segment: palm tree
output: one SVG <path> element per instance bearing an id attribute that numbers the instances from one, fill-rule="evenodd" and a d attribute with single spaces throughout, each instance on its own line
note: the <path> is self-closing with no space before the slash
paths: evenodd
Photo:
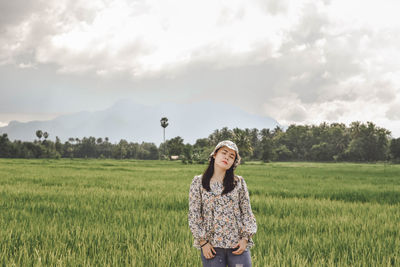
<path id="1" fill-rule="evenodd" d="M 163 126 L 163 132 L 164 148 L 164 156 L 165 154 L 165 128 L 169 125 L 168 122 L 168 118 L 164 117 L 162 117 L 160 121 L 161 125 L 162 128 Z"/>
<path id="2" fill-rule="evenodd" d="M 46 131 L 45 133 L 44 131 L 43 136 L 45 139 L 45 141 L 48 137 L 49 135 Z"/>
<path id="3" fill-rule="evenodd" d="M 350 124 L 350 132 L 351 136 L 353 139 L 359 137 L 359 134 L 360 136 L 362 126 L 363 126 L 360 121 L 355 121 Z"/>
<path id="4" fill-rule="evenodd" d="M 41 141 L 41 139 L 43 135 L 43 132 L 41 130 L 37 130 L 36 133 L 36 135 L 39 139 L 39 144 Z"/>
<path id="5" fill-rule="evenodd" d="M 233 135 L 233 140 L 236 144 L 237 145 L 241 155 L 243 156 L 241 157 L 251 156 L 253 152 L 253 147 L 252 149 L 251 141 L 245 130 L 243 130 L 239 128 L 234 128 L 233 131 L 234 137 Z"/>

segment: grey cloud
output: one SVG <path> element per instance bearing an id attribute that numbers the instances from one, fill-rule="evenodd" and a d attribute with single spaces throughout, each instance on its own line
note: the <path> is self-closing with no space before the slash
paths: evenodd
<path id="1" fill-rule="evenodd" d="M 349 111 L 348 107 L 342 105 L 338 107 L 331 111 L 326 113 L 326 119 L 330 121 L 338 121 L 342 115 L 343 115 Z"/>
<path id="2" fill-rule="evenodd" d="M 316 41 L 324 37 L 323 28 L 330 23 L 327 18 L 324 14 L 319 13 L 317 7 L 313 4 L 310 3 L 305 5 L 302 9 L 302 16 L 300 20 L 298 25 L 289 32 L 289 37 L 296 45 L 303 44 L 312 44 Z"/>
<path id="3" fill-rule="evenodd" d="M 15 0 L 11 1 L 0 1 L 0 31 L 3 32 L 5 27 L 10 25 L 14 25 L 19 23 L 22 21 L 26 20 L 26 18 L 40 9 L 40 1 L 30 0 Z"/>
<path id="4" fill-rule="evenodd" d="M 302 107 L 297 105 L 298 106 L 290 106 L 286 108 L 289 110 L 289 111 L 286 116 L 286 120 L 298 122 L 301 122 L 307 119 L 309 115 L 306 109 Z"/>
<path id="5" fill-rule="evenodd" d="M 292 79 L 292 83 L 288 82 L 288 91 L 296 93 L 301 101 L 306 104 L 315 103 L 322 103 L 336 100 L 353 101 L 366 96 L 365 88 L 365 84 L 362 85 L 364 88 L 345 88 L 340 84 L 348 79 L 366 73 L 362 63 L 366 55 L 359 49 L 362 37 L 371 33 L 369 29 L 361 29 L 339 35 L 328 32 L 332 22 L 331 22 L 312 5 L 310 4 L 305 7 L 303 16 L 298 25 L 288 33 L 287 37 L 288 41 L 283 44 L 280 51 L 282 55 L 280 60 L 288 79 Z M 290 72 L 286 70 L 286 66 L 290 66 Z M 297 80 L 296 77 L 303 77 Z"/>
<path id="6" fill-rule="evenodd" d="M 59 71 L 63 73 L 77 73 L 78 75 L 87 74 L 115 75 L 117 73 L 121 73 L 128 72 L 134 75 L 135 71 L 135 66 L 140 67 L 139 63 L 136 64 L 137 60 L 142 56 L 149 54 L 154 51 L 154 48 L 143 42 L 140 38 L 127 43 L 114 51 L 110 56 L 110 52 L 107 48 L 90 51 L 82 51 L 72 54 L 62 49 L 49 49 L 46 45 L 36 50 L 36 60 L 42 63 L 54 63 Z"/>
<path id="7" fill-rule="evenodd" d="M 340 83 L 345 80 L 364 73 L 362 66 L 357 62 L 362 55 L 354 51 L 357 46 L 357 37 L 362 35 L 361 31 L 356 36 L 352 36 L 347 42 L 341 43 L 333 36 L 326 35 L 327 43 L 320 49 L 315 43 L 307 46 L 305 50 L 295 51 L 297 43 L 290 41 L 285 44 L 280 57 L 267 59 L 261 63 L 257 64 L 227 68 L 223 70 L 213 70 L 212 59 L 202 68 L 196 69 L 196 63 L 191 68 L 187 68 L 187 73 L 179 75 L 179 80 L 187 80 L 188 85 L 192 81 L 209 81 L 204 83 L 195 82 L 189 87 L 196 90 L 200 90 L 209 95 L 213 95 L 227 101 L 232 101 L 236 104 L 260 113 L 262 104 L 276 97 L 285 96 L 289 99 L 299 99 L 304 105 L 313 104 L 317 105 L 339 100 L 349 103 L 365 97 L 365 84 L 361 84 L 356 87 L 343 88 Z M 348 111 L 344 110 L 332 112 L 328 116 L 332 119 L 336 113 L 336 118 Z M 249 57 L 255 59 L 264 53 L 265 49 L 260 49 Z M 305 113 L 299 113 L 301 117 L 289 116 L 294 119 L 304 118 Z M 321 53 L 325 57 L 325 61 L 321 63 Z M 380 97 L 375 95 L 368 95 L 369 98 Z M 295 77 L 302 77 L 302 79 L 292 79 Z M 388 92 L 386 87 L 383 92 Z M 286 107 L 284 102 L 281 107 Z M 252 62 L 246 58 L 247 62 Z M 329 73 L 328 77 L 324 73 Z"/>
<path id="8" fill-rule="evenodd" d="M 0 33 L 0 64 L 15 63 L 16 65 L 34 63 L 38 60 L 37 55 L 40 49 L 48 50 L 49 45 L 49 41 L 55 34 L 59 34 L 67 30 L 67 26 L 72 22 L 81 22 L 91 23 L 96 14 L 96 10 L 85 6 L 83 1 L 69 1 L 63 2 L 23 0 L 17 0 L 13 1 L 2 1 L 0 5 Z"/>
<path id="9" fill-rule="evenodd" d="M 214 84 L 203 91 L 215 94 L 227 101 L 233 101 L 247 108 L 261 112 L 261 103 L 266 103 L 275 97 L 284 96 L 294 99 L 298 99 L 305 105 L 323 105 L 330 102 L 339 101 L 350 103 L 360 100 L 365 101 L 376 99 L 381 102 L 389 101 L 396 94 L 393 90 L 394 86 L 387 82 L 377 73 L 370 73 L 366 76 L 367 72 L 363 63 L 367 55 L 361 48 L 361 40 L 363 36 L 372 34 L 371 30 L 363 28 L 338 35 L 329 32 L 330 22 L 312 6 L 304 8 L 304 17 L 295 29 L 288 34 L 288 41 L 282 45 L 280 52 L 281 56 L 274 59 L 267 59 L 263 63 L 244 66 L 225 70 L 226 76 L 219 71 L 209 79 L 215 82 L 220 80 L 219 78 L 225 76 L 220 83 L 224 85 L 218 87 Z M 350 111 L 343 107 L 326 114 L 327 119 L 336 119 Z M 365 77 L 366 81 L 344 87 L 342 83 L 357 76 Z M 265 50 L 261 49 L 253 53 L 249 58 L 257 58 L 257 55 L 263 55 Z M 290 115 L 288 119 L 298 120 L 304 118 L 305 114 L 300 112 L 298 117 Z M 242 87 L 244 92 L 250 92 L 254 97 L 250 100 L 238 89 Z M 296 50 L 300 44 L 305 46 L 304 50 Z M 225 88 L 224 93 L 218 92 L 217 88 Z M 243 97 L 238 96 L 236 101 L 232 95 L 243 95 Z M 323 46 L 317 43 L 323 39 Z M 301 79 L 292 79 L 295 77 L 304 77 Z M 377 86 L 382 90 L 373 90 Z M 284 102 L 281 107 L 286 107 Z"/>
<path id="10" fill-rule="evenodd" d="M 96 16 L 97 11 L 94 7 L 89 8 L 83 5 L 86 2 L 80 1 L 66 1 L 66 6 L 62 13 L 61 12 L 59 20 L 60 19 L 66 22 L 71 22 L 69 21 L 73 20 L 81 22 L 86 22 L 87 24 L 91 24 Z"/>
<path id="11" fill-rule="evenodd" d="M 27 1 L 27 5 L 18 0 L 12 5 L 16 8 L 9 8 L 7 16 L 3 20 L 0 26 L 1 35 L 0 36 L 0 65 L 13 63 L 17 65 L 20 64 L 30 64 L 35 62 L 35 54 L 37 48 L 43 46 L 43 39 L 50 34 L 55 32 L 53 23 L 49 22 L 47 16 L 42 13 L 46 10 L 46 6 L 41 2 L 31 3 L 34 1 Z M 14 19 L 7 19 L 9 15 Z"/>
<path id="12" fill-rule="evenodd" d="M 50 64 L 54 63 L 61 72 L 85 72 L 100 73 L 104 71 L 108 73 L 129 71 L 135 73 L 135 66 L 130 66 L 136 61 L 139 56 L 144 56 L 154 51 L 154 47 L 138 38 L 127 43 L 111 52 L 108 48 L 72 53 L 61 48 L 55 48 L 51 41 L 53 37 L 69 31 L 69 27 L 77 23 L 90 25 L 95 17 L 97 12 L 96 8 L 89 7 L 85 6 L 84 1 L 66 1 L 64 4 L 54 5 L 50 3 L 46 6 L 41 6 L 42 10 L 24 21 L 26 29 L 25 33 L 22 37 L 19 33 L 18 25 L 7 28 L 7 35 L 0 36 L 0 64 L 11 63 L 18 65 L 34 65 L 38 63 Z M 130 3 L 135 5 L 132 13 L 145 12 L 147 8 L 144 3 L 134 2 Z M 10 51 L 10 47 L 18 43 L 18 48 Z M 95 48 L 98 44 L 93 39 L 93 45 Z M 108 40 L 99 40 L 105 42 Z"/>
<path id="13" fill-rule="evenodd" d="M 290 78 L 305 72 L 313 74 L 315 66 L 310 63 L 302 65 L 294 55 L 282 55 L 281 58 L 270 59 L 258 64 L 217 69 L 212 62 L 201 62 L 193 63 L 171 77 L 165 74 L 145 79 L 132 79 L 129 74 L 103 79 L 89 73 L 81 76 L 69 74 L 57 74 L 54 70 L 54 66 L 48 65 L 44 71 L 45 65 L 40 65 L 36 71 L 31 69 L 25 70 L 13 71 L 8 68 L 0 68 L 1 77 L 8 77 L 1 86 L 0 112 L 36 112 L 40 111 L 55 112 L 71 112 L 92 109 L 100 109 L 105 106 L 111 105 L 113 101 L 121 97 L 132 97 L 137 100 L 140 94 L 141 101 L 150 104 L 162 101 L 176 101 L 180 102 L 195 101 L 210 99 L 234 105 L 251 112 L 261 114 L 265 113 L 263 105 L 277 97 L 284 99 L 276 109 L 281 110 L 287 120 L 301 122 L 314 115 L 307 109 L 307 104 L 323 105 L 331 100 L 320 97 L 322 88 L 316 85 L 315 81 L 311 78 L 302 86 L 309 89 L 304 92 L 297 90 L 296 85 Z M 340 107 L 336 111 L 328 112 L 325 119 L 336 120 L 338 116 L 348 112 L 344 107 Z M 352 99 L 357 99 L 357 94 L 342 92 L 336 96 Z M 335 79 L 330 79 L 322 86 L 336 88 Z M 394 119 L 397 113 L 388 111 L 387 115 Z M 306 94 L 310 98 L 314 97 L 314 101 L 304 101 Z M 301 102 L 292 101 L 297 99 Z"/>
<path id="14" fill-rule="evenodd" d="M 396 97 L 396 92 L 395 85 L 389 81 L 385 81 L 384 80 L 376 82 L 373 85 L 374 91 L 374 95 L 383 103 L 391 103 Z"/>

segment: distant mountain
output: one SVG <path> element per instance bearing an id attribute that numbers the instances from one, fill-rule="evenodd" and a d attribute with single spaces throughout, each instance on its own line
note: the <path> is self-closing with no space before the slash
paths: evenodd
<path id="1" fill-rule="evenodd" d="M 97 137 L 108 137 L 111 142 L 116 142 L 122 139 L 135 142 L 153 142 L 158 145 L 162 142 L 162 128 L 160 124 L 161 117 L 167 117 L 169 125 L 166 129 L 166 140 L 178 136 L 182 137 L 185 143 L 193 144 L 199 138 L 206 138 L 216 129 L 227 127 L 231 129 L 237 127 L 242 129 L 247 128 L 268 128 L 272 129 L 279 124 L 272 118 L 251 114 L 230 105 L 212 102 L 201 102 L 186 104 L 167 103 L 152 107 L 139 104 L 129 100 L 120 100 L 108 109 L 92 112 L 83 112 L 67 115 L 63 115 L 48 121 L 37 121 L 23 122 L 11 121 L 6 127 L 0 127 L 0 133 L 7 133 L 11 140 L 33 141 L 36 137 L 35 132 L 39 129 L 50 134 L 49 139 L 54 140 L 57 135 L 63 143 L 70 137 L 79 138 L 92 136 Z"/>

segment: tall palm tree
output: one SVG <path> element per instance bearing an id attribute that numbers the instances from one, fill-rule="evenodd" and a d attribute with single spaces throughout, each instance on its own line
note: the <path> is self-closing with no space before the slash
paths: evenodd
<path id="1" fill-rule="evenodd" d="M 165 154 L 165 128 L 169 125 L 168 122 L 168 118 L 166 117 L 162 117 L 160 121 L 161 125 L 162 128 L 163 126 L 163 132 L 164 148 L 164 156 Z"/>
<path id="2" fill-rule="evenodd" d="M 39 139 L 39 144 L 41 141 L 41 139 L 43 135 L 43 132 L 41 130 L 37 130 L 36 133 L 36 135 Z"/>

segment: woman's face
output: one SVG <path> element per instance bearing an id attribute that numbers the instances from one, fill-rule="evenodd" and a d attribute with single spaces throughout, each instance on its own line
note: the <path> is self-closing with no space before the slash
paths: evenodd
<path id="1" fill-rule="evenodd" d="M 213 157 L 215 158 L 214 167 L 218 166 L 219 167 L 225 170 L 228 170 L 233 165 L 235 158 L 236 154 L 235 150 L 229 148 L 225 146 L 223 147 L 221 147 Z"/>

